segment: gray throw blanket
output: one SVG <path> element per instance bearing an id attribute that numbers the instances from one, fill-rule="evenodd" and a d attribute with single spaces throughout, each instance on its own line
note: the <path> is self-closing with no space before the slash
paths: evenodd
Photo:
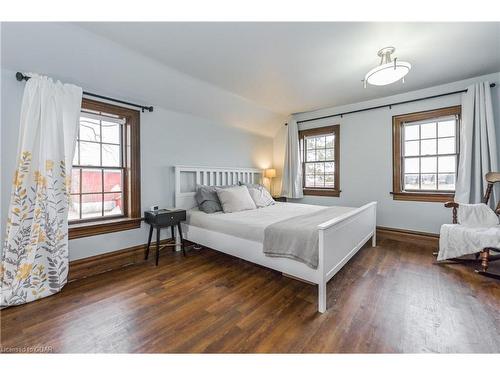
<path id="1" fill-rule="evenodd" d="M 264 237 L 263 250 L 266 256 L 275 257 L 282 257 L 294 259 L 303 263 L 314 269 L 318 268 L 319 248 L 319 242 L 318 225 L 355 209 L 348 207 L 335 207 L 327 208 L 310 214 L 301 215 L 272 224 L 265 228 Z"/>

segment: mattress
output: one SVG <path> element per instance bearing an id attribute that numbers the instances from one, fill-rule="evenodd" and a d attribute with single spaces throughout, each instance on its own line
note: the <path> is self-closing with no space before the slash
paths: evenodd
<path id="1" fill-rule="evenodd" d="M 268 225 L 297 216 L 313 213 L 328 208 L 325 206 L 311 205 L 295 203 L 289 203 L 277 202 L 276 204 L 262 208 L 231 213 L 215 212 L 217 213 L 208 214 L 195 208 L 187 211 L 187 224 L 205 229 L 230 235 L 241 238 L 263 243 L 264 239 L 264 230 Z M 356 208 L 336 206 L 334 212 L 333 218 L 354 210 Z"/>

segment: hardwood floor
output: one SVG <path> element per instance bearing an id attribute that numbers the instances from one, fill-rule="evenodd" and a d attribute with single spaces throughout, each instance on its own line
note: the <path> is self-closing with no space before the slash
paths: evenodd
<path id="1" fill-rule="evenodd" d="M 283 276 L 278 273 L 208 249 L 189 252 L 186 258 L 177 253 L 163 252 L 158 269 L 151 263 L 136 265 L 70 283 L 60 294 L 22 306 L 13 307 L 0 311 L 1 326 L 0 345 L 3 350 L 16 347 L 50 346 L 54 352 L 350 352 L 500 352 L 500 282 L 473 273 L 471 268 L 463 265 L 433 265 L 432 248 L 383 239 L 376 248 L 367 247 L 361 250 L 328 284 L 328 310 L 324 315 L 316 312 L 316 287 Z"/>

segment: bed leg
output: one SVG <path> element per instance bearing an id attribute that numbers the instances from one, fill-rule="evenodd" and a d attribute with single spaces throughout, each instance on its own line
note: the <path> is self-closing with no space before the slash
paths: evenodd
<path id="1" fill-rule="evenodd" d="M 319 284 L 318 285 L 318 310 L 321 314 L 322 313 L 326 312 L 326 283 L 321 283 Z"/>
<path id="2" fill-rule="evenodd" d="M 373 232 L 372 241 L 372 247 L 376 247 L 376 231 Z"/>

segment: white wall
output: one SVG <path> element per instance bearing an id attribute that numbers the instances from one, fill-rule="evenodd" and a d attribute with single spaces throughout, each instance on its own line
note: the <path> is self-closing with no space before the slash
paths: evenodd
<path id="1" fill-rule="evenodd" d="M 308 196 L 298 201 L 311 204 L 359 206 L 369 201 L 378 201 L 377 225 L 382 226 L 427 232 L 438 233 L 441 224 L 451 221 L 450 212 L 440 203 L 396 201 L 389 194 L 392 190 L 392 116 L 456 105 L 460 104 L 460 94 L 433 99 L 420 101 L 392 107 L 362 112 L 354 114 L 300 124 L 299 129 L 305 129 L 336 124 L 340 124 L 341 164 L 340 162 L 341 197 L 318 197 Z M 485 76 L 380 99 L 338 107 L 329 108 L 307 113 L 296 114 L 296 119 L 301 120 L 379 105 L 460 90 L 477 81 L 488 80 L 498 85 L 492 91 L 498 142 L 500 146 L 500 72 Z M 281 130 L 274 139 L 274 165 L 282 165 L 283 149 L 285 130 Z"/>
<path id="2" fill-rule="evenodd" d="M 125 97 L 132 101 L 155 105 L 154 112 L 141 114 L 141 202 L 143 211 L 155 203 L 163 207 L 172 207 L 174 197 L 174 181 L 173 166 L 177 164 L 210 165 L 233 167 L 253 167 L 266 168 L 271 166 L 273 139 L 227 125 L 227 122 L 211 120 L 162 108 L 156 104 L 166 102 L 154 95 L 135 97 L 127 84 L 137 86 L 139 75 L 152 69 L 151 61 L 130 55 L 119 46 L 97 38 L 90 38 L 83 29 L 80 36 L 73 26 L 67 30 L 74 39 L 74 48 L 61 48 L 56 54 L 53 48 L 64 42 L 63 47 L 69 43 L 67 35 L 57 35 L 51 26 L 36 27 L 28 25 L 37 44 L 33 46 L 24 34 L 17 39 L 17 31 L 24 32 L 24 28 L 2 28 L 1 113 L 0 149 L 1 153 L 1 224 L 3 229 L 7 215 L 12 177 L 16 162 L 16 152 L 19 129 L 19 114 L 24 84 L 16 81 L 14 76 L 17 69 L 22 71 L 51 72 L 53 77 L 81 85 L 85 89 L 113 97 Z M 145 243 L 147 239 L 147 229 L 144 225 L 139 229 L 73 240 L 69 242 L 70 259 L 74 260 Z M 119 73 L 107 77 L 104 85 L 101 71 L 110 72 L 117 68 L 116 63 L 125 56 L 133 59 L 133 65 L 129 60 L 120 62 Z M 170 89 L 167 84 L 158 94 L 166 93 L 175 98 L 176 94 L 175 88 Z M 234 98 L 227 101 L 229 118 L 237 116 L 231 103 Z M 95 52 L 99 52 L 106 57 L 98 61 L 85 62 L 85 59 L 95 59 Z M 14 50 L 16 40 L 24 48 L 32 51 Z M 242 120 L 247 113 L 247 109 L 242 109 L 240 115 Z M 149 87 L 145 81 L 141 95 Z M 61 34 L 66 29 L 58 25 Z M 2 244 L 5 233 L 1 229 Z M 86 45 L 90 40 L 94 45 Z M 219 113 L 222 119 L 225 113 Z M 18 52 L 22 54 L 12 56 Z M 204 98 L 209 101 L 213 98 Z"/>

